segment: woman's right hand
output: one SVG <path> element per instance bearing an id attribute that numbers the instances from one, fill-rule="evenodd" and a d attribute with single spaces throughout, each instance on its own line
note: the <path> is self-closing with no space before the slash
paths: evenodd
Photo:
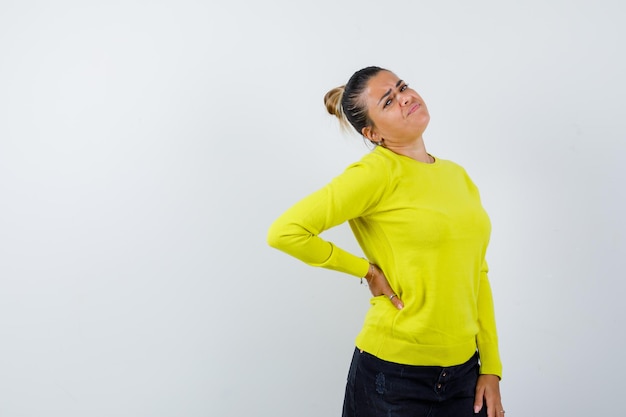
<path id="1" fill-rule="evenodd" d="M 391 287 L 384 274 L 376 265 L 370 264 L 368 272 L 365 277 L 368 283 L 368 285 L 373 296 L 377 297 L 378 296 L 385 295 L 396 308 L 400 310 L 404 307 L 403 302 Z"/>

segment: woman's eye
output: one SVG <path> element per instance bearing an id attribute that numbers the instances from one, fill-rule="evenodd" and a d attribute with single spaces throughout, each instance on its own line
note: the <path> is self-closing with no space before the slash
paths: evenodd
<path id="1" fill-rule="evenodd" d="M 393 100 L 389 99 L 385 102 L 384 107 L 386 107 L 392 103 L 392 101 Z"/>
<path id="2" fill-rule="evenodd" d="M 405 91 L 408 87 L 408 85 L 406 84 L 402 86 L 400 90 L 401 91 Z"/>

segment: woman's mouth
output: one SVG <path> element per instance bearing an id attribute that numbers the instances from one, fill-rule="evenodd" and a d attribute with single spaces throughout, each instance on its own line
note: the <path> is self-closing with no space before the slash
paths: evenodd
<path id="1" fill-rule="evenodd" d="M 410 115 L 419 109 L 422 106 L 418 103 L 417 103 L 413 105 L 412 105 L 409 110 L 407 114 L 408 115 Z"/>

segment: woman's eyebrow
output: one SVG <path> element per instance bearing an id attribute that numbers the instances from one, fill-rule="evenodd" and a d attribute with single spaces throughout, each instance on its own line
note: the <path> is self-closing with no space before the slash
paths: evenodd
<path id="1" fill-rule="evenodd" d="M 386 97 L 390 94 L 392 90 L 390 88 L 380 99 L 377 104 L 377 105 Z M 395 86 L 396 88 L 400 86 L 403 82 L 403 80 L 399 80 L 396 84 Z"/>

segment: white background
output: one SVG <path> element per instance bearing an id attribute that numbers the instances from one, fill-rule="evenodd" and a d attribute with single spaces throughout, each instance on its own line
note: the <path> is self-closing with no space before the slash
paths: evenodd
<path id="1" fill-rule="evenodd" d="M 353 277 L 307 266 L 265 245 L 267 227 L 287 206 L 326 183 L 369 150 L 360 137 L 342 134 L 336 121 L 324 112 L 322 96 L 364 65 L 380 65 L 394 71 L 425 97 L 432 117 L 425 138 L 429 153 L 463 164 L 478 185 L 494 226 L 489 256 L 504 366 L 503 400 L 508 416 L 563 416 L 618 415 L 623 408 L 625 290 L 624 113 L 626 86 L 624 7 L 618 0 L 432 1 L 188 1 L 1 1 L 0 6 L 0 417 L 340 416 L 344 385 L 355 338 L 368 305 L 369 291 Z M 327 237 L 360 255 L 346 225 L 327 232 Z"/>

